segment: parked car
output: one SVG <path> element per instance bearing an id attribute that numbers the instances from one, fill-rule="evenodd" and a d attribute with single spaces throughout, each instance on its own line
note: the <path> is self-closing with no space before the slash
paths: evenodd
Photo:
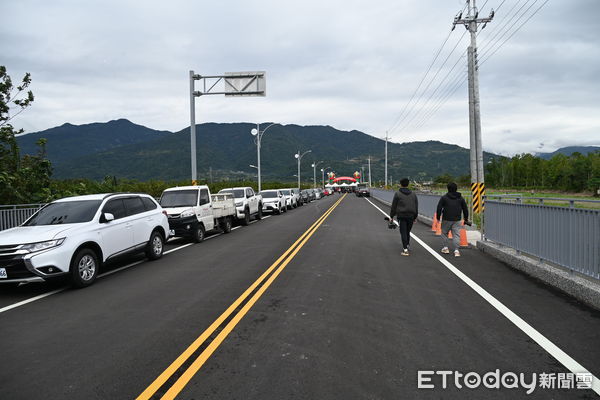
<path id="1" fill-rule="evenodd" d="M 303 203 L 306 204 L 310 202 L 311 201 L 310 196 L 308 190 L 302 190 L 300 193 L 301 198 Z"/>
<path id="2" fill-rule="evenodd" d="M 307 189 L 307 190 L 309 197 L 309 201 L 313 201 L 316 200 L 316 196 L 315 191 L 314 189 Z"/>
<path id="3" fill-rule="evenodd" d="M 229 193 L 211 195 L 209 188 L 203 184 L 198 186 L 190 186 L 167 188 L 162 194 L 159 202 L 167 213 L 171 236 L 190 237 L 194 242 L 198 243 L 203 241 L 207 232 L 219 229 L 228 234 L 232 228 L 232 223 L 236 213 L 235 201 L 233 195 Z"/>
<path id="4" fill-rule="evenodd" d="M 296 201 L 297 206 L 302 206 L 303 204 L 303 202 L 300 194 L 300 190 L 298 188 L 294 188 L 290 190 L 292 191 L 292 192 Z"/>
<path id="5" fill-rule="evenodd" d="M 286 205 L 287 209 L 297 208 L 297 201 L 291 189 L 287 188 L 289 189 L 280 189 L 284 196 L 286 201 Z"/>
<path id="6" fill-rule="evenodd" d="M 323 197 L 322 193 L 320 189 L 313 189 L 315 194 L 315 199 L 319 200 Z"/>
<path id="7" fill-rule="evenodd" d="M 367 183 L 359 183 L 357 186 L 355 193 L 357 197 L 370 197 L 370 190 L 368 187 Z"/>
<path id="8" fill-rule="evenodd" d="M 258 221 L 262 218 L 262 196 L 255 194 L 254 190 L 250 187 L 236 187 L 234 188 L 226 188 L 219 191 L 219 194 L 225 193 L 229 193 L 233 194 L 235 198 L 236 214 L 236 218 L 244 225 L 248 225 L 252 216 L 255 216 Z"/>
<path id="9" fill-rule="evenodd" d="M 103 263 L 116 257 L 135 252 L 145 252 L 149 259 L 154 260 L 162 257 L 164 244 L 169 236 L 169 227 L 166 214 L 162 208 L 151 196 L 144 194 L 96 194 L 64 198 L 50 203 L 39 210 L 20 226 L 0 232 L 0 283 L 45 281 L 55 278 L 68 276 L 75 287 L 83 287 L 91 285 L 96 279 Z"/>
<path id="10" fill-rule="evenodd" d="M 264 190 L 259 193 L 261 194 L 263 201 L 263 212 L 266 211 L 272 212 L 275 214 L 280 214 L 287 211 L 284 194 L 279 190 Z"/>

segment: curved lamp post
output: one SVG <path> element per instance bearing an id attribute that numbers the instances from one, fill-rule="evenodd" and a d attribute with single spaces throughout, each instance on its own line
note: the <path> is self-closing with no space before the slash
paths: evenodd
<path id="1" fill-rule="evenodd" d="M 295 157 L 298 161 L 298 174 L 297 172 L 298 179 L 298 188 L 300 191 L 300 165 L 302 157 L 308 153 L 312 152 L 311 151 L 311 150 L 306 151 L 303 153 L 301 155 L 299 150 L 297 151 L 299 152 L 294 155 Z"/>
<path id="2" fill-rule="evenodd" d="M 279 125 L 279 123 L 272 123 L 265 128 L 261 132 L 260 128 L 260 124 L 257 124 L 257 128 L 253 128 L 251 131 L 251 134 L 256 137 L 257 151 L 257 166 L 258 174 L 257 172 L 258 180 L 258 191 L 261 192 L 261 158 L 260 154 L 262 136 L 268 129 L 274 125 Z"/>

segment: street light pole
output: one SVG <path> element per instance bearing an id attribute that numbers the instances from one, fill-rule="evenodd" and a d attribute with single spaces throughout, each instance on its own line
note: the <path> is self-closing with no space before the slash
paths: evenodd
<path id="1" fill-rule="evenodd" d="M 273 123 L 268 126 L 261 132 L 259 123 L 257 123 L 257 128 L 251 130 L 251 135 L 256 136 L 257 150 L 257 168 L 258 172 L 257 176 L 258 182 L 258 190 L 260 193 L 261 189 L 261 142 L 263 134 L 272 126 L 279 123 Z"/>
<path id="2" fill-rule="evenodd" d="M 298 190 L 300 190 L 300 165 L 302 157 L 308 153 L 312 152 L 309 150 L 301 154 L 300 155 L 300 150 L 297 151 L 299 152 L 295 154 L 295 157 L 298 161 L 298 171 L 297 175 L 298 179 Z"/>
<path id="3" fill-rule="evenodd" d="M 313 188 L 316 188 L 316 166 L 321 163 L 323 162 L 321 161 L 317 162 L 315 162 L 311 165 L 313 168 Z"/>

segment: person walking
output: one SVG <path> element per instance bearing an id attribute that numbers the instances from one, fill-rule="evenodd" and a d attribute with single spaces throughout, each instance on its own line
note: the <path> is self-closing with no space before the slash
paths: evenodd
<path id="1" fill-rule="evenodd" d="M 464 221 L 468 221 L 468 208 L 465 200 L 457 189 L 457 184 L 452 182 L 447 185 L 448 192 L 439 201 L 437 207 L 437 218 L 441 221 L 441 233 L 443 244 L 442 253 L 450 255 L 448 234 L 451 230 L 453 236 L 452 241 L 454 253 L 454 257 L 459 257 L 460 253 L 459 249 L 460 245 L 460 232 L 462 219 L 460 215 L 464 216 Z"/>
<path id="2" fill-rule="evenodd" d="M 408 187 L 410 179 L 404 178 L 400 181 L 401 188 L 394 195 L 390 212 L 390 221 L 392 221 L 396 215 L 398 221 L 403 250 L 401 255 L 408 256 L 409 254 L 410 234 L 413 224 L 417 217 L 418 213 L 418 201 L 417 197 Z"/>

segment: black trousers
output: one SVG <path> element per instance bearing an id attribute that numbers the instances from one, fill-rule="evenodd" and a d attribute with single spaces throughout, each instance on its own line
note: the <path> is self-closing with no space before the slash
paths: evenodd
<path id="1" fill-rule="evenodd" d="M 413 225 L 414 217 L 398 217 L 399 226 L 399 230 L 401 237 L 403 249 L 407 249 L 410 242 L 410 233 Z"/>

